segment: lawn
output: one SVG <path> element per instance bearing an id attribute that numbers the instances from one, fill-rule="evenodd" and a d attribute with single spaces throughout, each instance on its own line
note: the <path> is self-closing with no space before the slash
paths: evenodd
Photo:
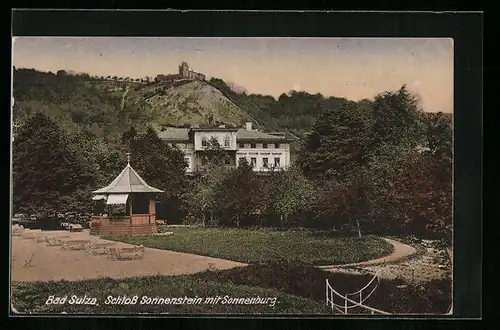
<path id="1" fill-rule="evenodd" d="M 13 305 L 20 313 L 45 314 L 65 312 L 69 314 L 131 314 L 148 313 L 159 314 L 163 313 L 174 314 L 324 314 L 329 313 L 323 303 L 281 292 L 274 289 L 237 285 L 227 282 L 213 281 L 190 275 L 186 276 L 166 277 L 162 276 L 134 278 L 123 280 L 108 279 L 90 280 L 74 282 L 42 282 L 17 284 L 13 286 Z M 69 303 L 73 295 L 80 297 L 94 297 L 99 305 L 78 305 Z M 109 296 L 116 297 L 138 297 L 135 304 L 107 304 Z M 46 304 L 49 295 L 60 297 L 68 296 L 65 304 Z M 236 304 L 230 299 L 239 298 L 258 298 L 262 301 L 240 301 Z M 165 298 L 177 298 L 167 303 L 159 303 L 151 299 L 156 297 Z M 222 297 L 209 303 L 205 299 L 211 297 Z"/>
<path id="2" fill-rule="evenodd" d="M 315 267 L 299 265 L 272 264 L 274 265 L 253 265 L 215 272 L 208 271 L 191 275 L 170 277 L 158 276 L 117 280 L 111 279 L 90 280 L 75 282 L 45 282 L 17 284 L 13 286 L 13 304 L 20 312 L 43 313 L 84 313 L 99 314 L 162 313 L 181 314 L 185 313 L 204 314 L 333 314 L 325 305 L 325 277 L 329 280 L 332 286 L 341 294 L 354 292 L 366 285 L 373 275 L 353 275 L 329 273 Z M 369 306 L 396 314 L 445 314 L 451 303 L 451 280 L 437 280 L 421 284 L 404 283 L 400 280 L 381 280 L 380 285 L 366 303 Z M 277 298 L 273 307 L 271 301 L 265 304 L 224 304 L 222 299 L 217 304 L 140 304 L 141 297 L 192 297 L 207 298 L 205 297 L 227 296 L 240 298 L 263 297 Z M 100 306 L 86 305 L 45 305 L 49 294 L 57 296 L 74 295 L 96 297 Z M 104 304 L 109 295 L 116 297 L 125 295 L 130 297 L 138 295 L 138 303 L 131 305 L 120 305 Z M 363 310 L 353 310 L 352 313 L 363 313 Z"/>
<path id="3" fill-rule="evenodd" d="M 196 254 L 254 264 L 261 264 L 279 262 L 287 262 L 293 264 L 324 265 L 350 263 L 368 260 L 390 254 L 393 250 L 393 246 L 382 239 L 374 236 L 356 237 L 351 237 L 334 236 L 330 233 L 303 230 L 285 231 L 266 229 L 235 229 L 188 227 L 174 227 L 169 229 L 174 234 L 163 236 L 124 237 L 105 237 L 106 239 L 122 241 L 128 243 L 149 247 Z"/>

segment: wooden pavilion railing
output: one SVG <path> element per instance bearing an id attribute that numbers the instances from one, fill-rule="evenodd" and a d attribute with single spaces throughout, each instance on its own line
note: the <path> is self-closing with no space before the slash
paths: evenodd
<path id="1" fill-rule="evenodd" d="M 151 215 L 133 215 L 132 218 L 134 219 L 146 218 L 143 220 L 136 224 L 131 222 L 131 216 L 109 216 L 105 217 L 101 216 L 96 216 L 92 217 L 92 224 L 90 230 L 90 235 L 111 236 L 126 236 L 145 235 L 149 235 L 157 232 L 156 222 L 151 221 L 152 217 Z"/>

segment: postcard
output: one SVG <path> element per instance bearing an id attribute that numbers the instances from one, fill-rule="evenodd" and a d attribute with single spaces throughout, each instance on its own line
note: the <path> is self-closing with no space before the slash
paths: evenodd
<path id="1" fill-rule="evenodd" d="M 453 310 L 453 182 L 454 44 L 451 38 L 176 37 L 13 37 L 11 303 L 15 315 L 63 314 L 124 315 L 261 315 L 332 316 L 450 315 Z"/>

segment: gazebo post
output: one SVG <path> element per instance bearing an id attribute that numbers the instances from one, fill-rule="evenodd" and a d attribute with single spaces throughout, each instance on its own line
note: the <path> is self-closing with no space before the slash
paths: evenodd
<path id="1" fill-rule="evenodd" d="M 149 215 L 150 213 L 149 219 L 149 223 L 156 223 L 155 218 L 155 195 L 151 194 L 150 196 L 149 203 Z"/>
<path id="2" fill-rule="evenodd" d="M 132 217 L 133 213 L 132 209 L 133 211 L 132 205 L 133 201 L 131 200 L 133 200 L 132 196 L 134 195 L 130 194 L 129 197 L 129 215 L 130 217 L 129 222 L 132 226 Z"/>

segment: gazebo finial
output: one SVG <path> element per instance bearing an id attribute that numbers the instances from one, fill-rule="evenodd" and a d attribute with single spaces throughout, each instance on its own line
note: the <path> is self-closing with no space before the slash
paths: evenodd
<path id="1" fill-rule="evenodd" d="M 126 154 L 127 156 L 127 160 L 129 166 L 130 164 L 130 157 L 131 153 L 129 152 L 127 152 Z"/>

